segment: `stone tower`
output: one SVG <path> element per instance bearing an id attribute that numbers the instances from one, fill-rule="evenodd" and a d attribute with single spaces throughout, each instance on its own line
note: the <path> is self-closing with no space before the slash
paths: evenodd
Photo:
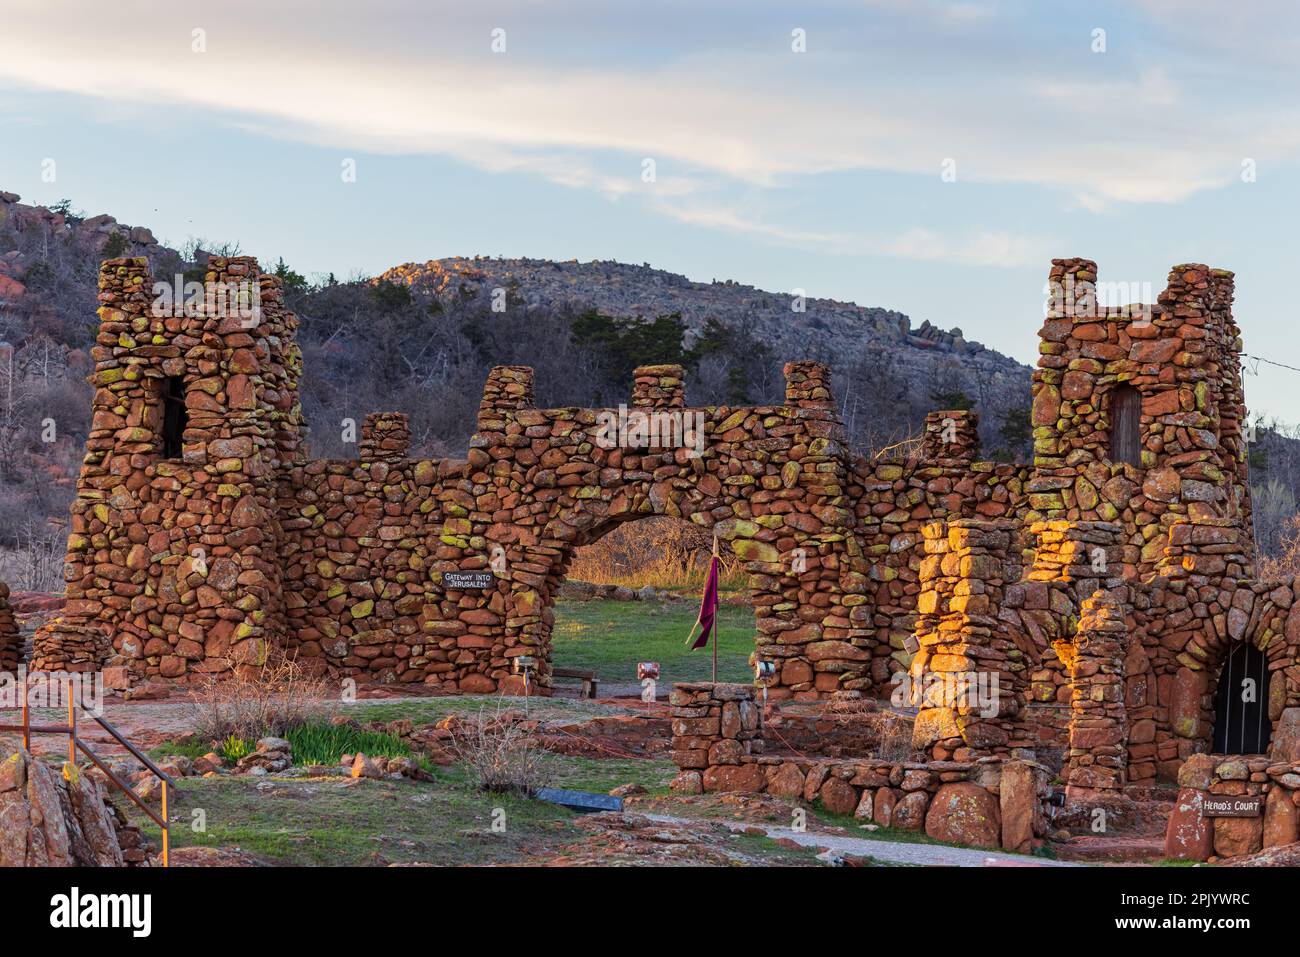
<path id="1" fill-rule="evenodd" d="M 1054 260 L 1049 279 L 1049 310 L 1040 334 L 1040 358 L 1033 377 L 1034 473 L 1028 488 L 1033 517 L 1120 521 L 1128 533 L 1127 564 L 1148 572 L 1159 559 L 1166 535 L 1142 535 L 1141 527 L 1157 524 L 1165 531 L 1176 522 L 1226 519 L 1249 525 L 1249 505 L 1239 331 L 1231 315 L 1233 273 L 1196 264 L 1174 266 L 1155 305 L 1099 306 L 1095 262 L 1083 259 Z"/>
<path id="2" fill-rule="evenodd" d="M 68 603 L 65 615 L 37 636 L 34 665 L 39 668 L 91 669 L 116 652 L 134 669 L 172 677 L 256 665 L 284 631 L 284 614 L 278 548 L 282 537 L 276 498 L 277 471 L 301 460 L 305 433 L 297 393 L 300 358 L 293 336 L 296 319 L 285 310 L 278 278 L 261 274 L 253 258 L 211 258 L 201 282 L 155 284 L 144 258 L 108 260 L 100 267 L 99 324 L 91 382 L 95 387 L 92 425 L 72 511 L 66 571 Z"/>

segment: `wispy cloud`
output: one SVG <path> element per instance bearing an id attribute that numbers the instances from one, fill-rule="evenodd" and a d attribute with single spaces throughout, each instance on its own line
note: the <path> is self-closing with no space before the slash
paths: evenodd
<path id="1" fill-rule="evenodd" d="M 600 24 L 634 49 L 646 12 L 618 15 L 598 7 L 519 3 L 478 19 L 463 11 L 403 3 L 380 4 L 362 16 L 354 3 L 287 4 L 268 13 L 254 0 L 227 0 L 218 15 L 177 12 L 146 16 L 130 4 L 74 3 L 61 18 L 58 44 L 50 43 L 48 8 L 32 1 L 8 10 L 0 44 L 0 81 L 121 102 L 156 104 L 161 122 L 172 105 L 346 151 L 446 154 L 494 172 L 523 172 L 618 199 L 638 191 L 642 159 L 657 160 L 659 193 L 680 197 L 737 183 L 768 188 L 831 172 L 875 170 L 937 177 L 943 160 L 954 159 L 963 182 L 1026 184 L 1059 190 L 1067 202 L 1095 211 L 1116 203 L 1169 203 L 1235 181 L 1242 157 L 1279 161 L 1300 156 L 1300 117 L 1291 102 L 1258 90 L 1247 102 L 1207 99 L 1199 73 L 1175 61 L 1157 70 L 1121 53 L 1091 54 L 1085 28 L 1068 55 L 1029 52 L 999 3 L 927 3 L 918 8 L 888 0 L 868 4 L 871 19 L 857 31 L 810 30 L 808 54 L 792 53 L 784 18 L 765 12 L 772 25 L 765 36 L 686 43 L 677 54 L 640 58 L 572 48 L 562 29 L 566 17 L 614 17 Z M 659 208 L 679 219 L 786 240 L 855 246 L 859 239 L 799 230 L 661 203 Z M 918 35 L 916 49 L 898 50 L 872 39 L 875 26 L 920 15 L 952 28 Z M 1016 255 L 1021 243 L 994 234 L 955 246 L 982 260 L 984 249 Z M 893 240 L 897 254 L 916 256 L 940 242 L 922 230 Z M 488 30 L 499 22 L 507 31 L 507 53 L 492 54 Z M 206 29 L 207 53 L 192 52 L 192 29 Z M 1200 0 L 1198 11 L 1211 18 L 1229 5 Z M 1153 18 L 1170 16 L 1163 0 L 1145 0 Z"/>
<path id="2" fill-rule="evenodd" d="M 861 256 L 874 255 L 921 261 L 940 261 L 977 266 L 1015 267 L 1042 264 L 1052 246 L 1048 240 L 996 231 L 982 231 L 953 236 L 917 226 L 892 237 L 799 229 L 746 216 L 734 209 L 658 203 L 657 210 L 679 221 L 833 255 Z"/>

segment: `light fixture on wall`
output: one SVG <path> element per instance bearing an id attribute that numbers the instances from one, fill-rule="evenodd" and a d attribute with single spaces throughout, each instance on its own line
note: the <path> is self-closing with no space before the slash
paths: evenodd
<path id="1" fill-rule="evenodd" d="M 768 688 L 775 679 L 776 675 L 776 664 L 770 660 L 758 659 L 754 665 L 755 682 L 759 685 L 762 690 L 764 706 L 768 700 Z"/>
<path id="2" fill-rule="evenodd" d="M 530 680 L 531 674 L 535 668 L 536 660 L 533 656 L 527 655 L 522 655 L 514 658 L 512 664 L 512 670 L 517 675 L 522 675 L 524 682 L 524 695 L 526 699 L 530 697 Z M 527 699 L 524 706 L 527 710 Z"/>

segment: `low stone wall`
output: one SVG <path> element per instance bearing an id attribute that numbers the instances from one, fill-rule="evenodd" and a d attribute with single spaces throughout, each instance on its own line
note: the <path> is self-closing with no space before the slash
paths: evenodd
<path id="1" fill-rule="evenodd" d="M 8 585 L 0 581 L 0 672 L 15 673 L 19 667 L 22 648 L 21 638 L 15 616 L 9 603 L 10 591 Z"/>
<path id="2" fill-rule="evenodd" d="M 765 753 L 762 713 L 753 700 L 754 688 L 735 684 L 688 683 L 675 685 L 672 694 L 672 755 L 681 770 L 671 785 L 677 793 L 732 792 L 763 793 L 795 801 L 820 802 L 827 811 L 852 816 L 881 826 L 926 833 L 937 840 L 1025 852 L 1032 850 L 1049 831 L 1044 802 L 1050 776 L 1046 768 L 1033 762 L 990 757 L 968 762 L 945 761 L 905 762 L 865 757 L 836 760 L 810 759 L 802 756 Z"/>
<path id="3" fill-rule="evenodd" d="M 1178 775 L 1180 791 L 1166 831 L 1165 855 L 1172 858 L 1201 861 L 1239 857 L 1300 840 L 1300 763 L 1281 762 L 1265 757 L 1194 755 L 1183 764 Z M 1212 817 L 1207 814 L 1206 800 L 1259 797 L 1262 804 L 1261 816 L 1239 817 Z"/>

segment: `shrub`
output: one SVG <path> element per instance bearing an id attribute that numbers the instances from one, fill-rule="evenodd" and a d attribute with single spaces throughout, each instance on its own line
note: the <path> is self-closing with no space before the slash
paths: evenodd
<path id="1" fill-rule="evenodd" d="M 235 763 L 255 750 L 255 746 L 246 739 L 231 734 L 218 746 L 217 753 L 228 763 Z"/>
<path id="2" fill-rule="evenodd" d="M 266 663 L 252 675 L 209 676 L 200 684 L 191 689 L 184 715 L 196 732 L 206 740 L 225 741 L 232 737 L 253 741 L 266 736 L 284 737 L 291 729 L 313 721 L 327 721 L 337 707 L 337 699 L 331 695 L 324 679 L 312 676 L 292 659 Z"/>
<path id="3" fill-rule="evenodd" d="M 518 721 L 503 712 L 500 701 L 495 714 L 489 715 L 484 708 L 475 716 L 459 717 L 451 723 L 451 745 L 460 762 L 483 791 L 531 796 L 551 782 L 555 773 L 555 756 L 537 746 Z"/>

